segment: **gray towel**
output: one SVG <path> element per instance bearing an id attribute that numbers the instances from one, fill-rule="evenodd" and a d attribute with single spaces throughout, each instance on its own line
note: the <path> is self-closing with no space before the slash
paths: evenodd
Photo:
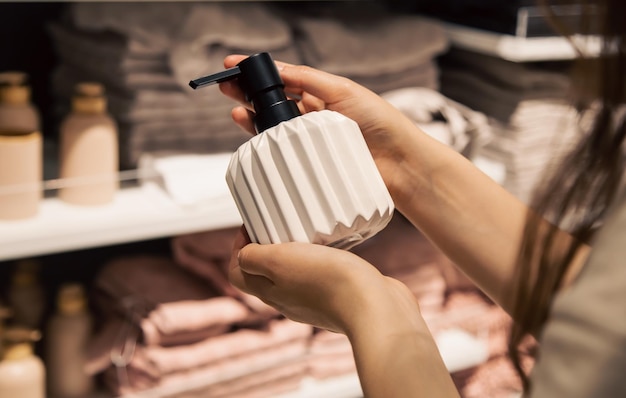
<path id="1" fill-rule="evenodd" d="M 270 51 L 275 58 L 290 62 L 298 62 L 299 58 L 295 50 L 289 26 L 281 19 L 271 12 L 267 5 L 260 3 L 216 2 L 207 4 L 195 4 L 184 24 L 176 36 L 170 51 L 169 64 L 176 79 L 182 86 L 186 86 L 191 78 L 197 77 L 222 70 L 224 56 L 234 52 L 248 54 L 263 51 Z"/>
<path id="2" fill-rule="evenodd" d="M 142 43 L 145 47 L 160 51 L 169 47 L 188 16 L 194 4 L 185 2 L 159 3 L 153 4 L 149 3 L 109 2 L 80 2 L 71 4 L 69 12 L 69 18 L 73 25 L 81 31 L 104 32 L 109 31 L 117 33 L 128 39 Z"/>
<path id="3" fill-rule="evenodd" d="M 304 63 L 339 75 L 368 77 L 397 73 L 428 62 L 446 50 L 448 46 L 447 36 L 439 23 L 414 15 L 379 14 L 360 18 L 355 15 L 344 18 L 322 17 L 316 18 L 304 17 L 295 19 L 294 26 L 299 32 L 297 43 L 302 52 Z"/>

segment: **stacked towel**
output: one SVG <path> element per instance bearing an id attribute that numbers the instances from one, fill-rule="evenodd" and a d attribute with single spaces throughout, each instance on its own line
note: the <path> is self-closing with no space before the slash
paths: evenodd
<path id="1" fill-rule="evenodd" d="M 424 87 L 434 89 L 438 88 L 438 70 L 434 58 L 448 49 L 448 41 L 442 26 L 438 23 L 415 15 L 394 13 L 374 4 L 349 3 L 337 4 L 315 5 L 316 11 L 287 14 L 293 28 L 296 41 L 304 62 L 314 67 L 350 78 L 378 93 L 406 87 Z"/>
<path id="2" fill-rule="evenodd" d="M 571 92 L 570 82 L 565 66 L 548 64 L 519 64 L 480 54 L 459 50 L 453 50 L 441 59 L 441 91 L 444 95 L 488 116 L 491 126 L 492 138 L 487 144 L 477 150 L 477 154 L 486 158 L 504 163 L 506 167 L 504 187 L 527 203 L 544 171 L 560 159 L 579 139 L 579 134 L 576 113 L 569 100 Z"/>
<path id="3" fill-rule="evenodd" d="M 486 354 L 482 363 L 475 363 L 469 367 L 453 370 L 451 375 L 460 393 L 463 398 L 486 397 L 509 398 L 514 394 L 521 392 L 521 383 L 510 362 L 507 355 L 507 346 L 508 336 L 511 319 L 507 313 L 480 293 L 477 288 L 473 291 L 467 290 L 451 292 L 439 314 L 425 314 L 425 319 L 435 338 L 451 330 L 460 330 L 474 337 L 478 343 L 482 344 Z M 463 353 L 468 356 L 469 351 Z"/>
<path id="4" fill-rule="evenodd" d="M 423 87 L 406 87 L 382 93 L 381 96 L 411 119 L 421 130 L 471 159 L 480 147 L 484 147 L 491 139 L 491 128 L 488 120 L 485 115 L 446 97 L 437 91 Z"/>
<path id="5" fill-rule="evenodd" d="M 172 238 L 171 245 L 174 258 L 176 264 L 187 271 L 203 279 L 221 294 L 239 299 L 253 309 L 258 316 L 269 318 L 277 316 L 278 312 L 273 308 L 264 303 L 256 297 L 242 292 L 231 285 L 228 279 L 228 268 L 235 235 L 240 228 L 225 228 L 227 229 L 214 230 L 180 235 Z"/>
<path id="6" fill-rule="evenodd" d="M 316 380 L 321 380 L 356 373 L 356 364 L 354 359 L 352 347 L 349 340 L 345 335 L 332 332 L 326 330 L 316 329 L 310 340 L 308 351 L 307 366 L 309 376 Z"/>
<path id="7" fill-rule="evenodd" d="M 53 24 L 50 29 L 60 62 L 53 76 L 52 85 L 59 104 L 68 104 L 73 85 L 79 81 L 89 80 L 102 82 L 107 88 L 110 110 L 120 126 L 122 167 L 134 167 L 141 153 L 163 151 L 196 152 L 209 153 L 234 150 L 249 137 L 230 120 L 230 110 L 234 103 L 215 88 L 195 92 L 187 85 L 191 79 L 222 70 L 224 56 L 231 53 L 250 54 L 267 50 L 277 59 L 296 63 L 300 61 L 287 24 L 271 12 L 269 4 L 248 4 L 224 2 L 206 3 L 174 3 L 147 4 L 137 3 L 77 3 L 70 6 L 65 22 Z M 56 110 L 60 115 L 68 111 L 66 106 Z"/>
<path id="8" fill-rule="evenodd" d="M 259 314 L 240 300 L 231 296 L 221 295 L 218 290 L 180 267 L 171 258 L 145 255 L 115 259 L 106 264 L 96 278 L 97 306 L 102 315 L 102 325 L 88 347 L 87 370 L 92 374 L 103 373 L 105 382 L 113 393 L 122 394 L 157 388 L 177 388 L 185 390 L 195 385 L 215 392 L 216 396 L 237 396 L 245 385 L 250 390 L 256 382 L 275 390 L 279 385 L 271 383 L 271 377 L 291 381 L 281 386 L 293 386 L 294 377 L 302 377 L 305 371 L 304 358 L 313 327 L 282 318 L 273 312 L 271 316 Z M 281 368 L 288 362 L 294 365 L 290 368 Z M 238 379 L 236 384 L 226 383 L 232 379 Z"/>
<path id="9" fill-rule="evenodd" d="M 383 274 L 393 277 L 405 283 L 414 294 L 419 302 L 422 313 L 438 314 L 443 307 L 446 291 L 446 284 L 440 263 L 446 259 L 412 224 L 401 215 L 396 213 L 386 228 L 374 237 L 354 248 L 353 252 L 377 267 Z"/>
<path id="10" fill-rule="evenodd" d="M 263 375 L 263 383 L 269 382 L 268 376 L 272 374 L 275 380 L 295 375 L 303 377 L 305 369 L 305 355 L 312 330 L 310 326 L 284 319 L 271 321 L 266 328 L 244 328 L 207 339 L 198 343 L 177 347 L 139 346 L 136 350 L 131 361 L 122 369 L 110 367 L 105 371 L 105 380 L 111 389 L 119 393 L 129 393 L 152 388 L 179 387 L 202 382 L 204 390 L 212 391 L 221 390 L 224 395 L 230 390 L 238 390 L 245 383 L 251 389 L 254 385 L 248 378 L 257 379 Z"/>

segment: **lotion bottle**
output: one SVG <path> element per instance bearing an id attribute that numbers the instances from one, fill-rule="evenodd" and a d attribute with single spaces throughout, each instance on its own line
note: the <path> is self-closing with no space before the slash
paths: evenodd
<path id="1" fill-rule="evenodd" d="M 43 171 L 43 138 L 39 131 L 31 130 L 4 129 L 0 127 L 0 220 L 20 220 L 34 217 L 38 214 L 43 193 L 42 189 Z"/>
<path id="2" fill-rule="evenodd" d="M 28 78 L 28 74 L 18 71 L 7 71 L 0 73 L 0 130 L 7 131 L 13 131 L 34 132 L 41 131 L 39 112 L 31 102 L 31 89 L 27 82 Z"/>
<path id="3" fill-rule="evenodd" d="M 34 330 L 14 327 L 6 329 L 3 335 L 4 347 L 0 364 L 0 397 L 5 398 L 45 398 L 45 368 L 42 360 L 34 354 L 33 344 L 41 338 L 39 331 Z"/>
<path id="4" fill-rule="evenodd" d="M 119 149 L 118 144 L 118 130 L 115 121 L 107 112 L 107 102 L 103 86 L 98 83 L 86 83 L 77 83 L 72 101 L 71 111 L 62 122 L 60 128 L 60 159 L 59 177 L 64 180 L 63 186 L 59 191 L 59 198 L 68 203 L 87 206 L 102 205 L 112 202 L 119 187 L 118 170 Z"/>
<path id="5" fill-rule="evenodd" d="M 295 102 L 288 99 L 284 91 L 284 84 L 270 55 L 264 52 L 250 56 L 234 67 L 215 74 L 190 81 L 190 87 L 195 88 L 235 79 L 255 109 L 255 127 L 258 134 L 240 146 L 232 156 L 226 175 L 226 180 L 251 240 L 260 244 L 278 243 L 294 241 L 321 244 L 344 249 L 353 247 L 380 231 L 388 224 L 393 214 L 394 204 L 356 122 L 334 111 L 325 110 L 301 114 Z"/>
<path id="6" fill-rule="evenodd" d="M 46 327 L 44 340 L 45 354 L 44 358 L 46 362 L 48 375 L 47 379 L 48 391 L 53 398 L 69 398 L 86 397 L 92 392 L 94 384 L 92 376 L 88 375 L 85 369 L 85 350 L 92 331 L 92 319 L 88 309 L 86 296 L 83 286 L 77 283 L 68 283 L 61 286 L 57 294 L 57 301 L 56 310 L 51 316 Z"/>

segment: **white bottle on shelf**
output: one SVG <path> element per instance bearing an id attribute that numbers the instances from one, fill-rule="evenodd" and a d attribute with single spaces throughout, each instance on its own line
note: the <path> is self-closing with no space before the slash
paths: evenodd
<path id="1" fill-rule="evenodd" d="M 34 354 L 33 343 L 41 338 L 39 331 L 23 328 L 8 328 L 3 332 L 4 347 L 0 363 L 0 398 L 46 398 L 45 391 L 45 383 L 46 371 L 42 360 Z"/>
<path id="2" fill-rule="evenodd" d="M 94 384 L 93 379 L 85 370 L 85 349 L 92 332 L 92 319 L 88 309 L 86 296 L 82 285 L 75 283 L 69 283 L 61 286 L 57 295 L 57 303 L 56 310 L 51 316 L 46 326 L 44 338 L 45 352 L 44 358 L 48 372 L 48 391 L 53 398 L 69 398 L 86 397 L 92 392 Z"/>
<path id="3" fill-rule="evenodd" d="M 118 132 L 117 125 L 112 117 L 107 113 L 107 102 L 103 85 L 96 83 L 85 83 L 76 84 L 71 111 L 65 118 L 60 127 L 59 177 L 64 180 L 64 187 L 59 190 L 58 195 L 64 201 L 71 204 L 91 206 L 110 203 L 114 198 L 119 186 L 118 172 L 119 164 Z"/>
<path id="4" fill-rule="evenodd" d="M 36 329 L 40 328 L 46 305 L 45 302 L 45 292 L 39 277 L 40 269 L 40 265 L 35 259 L 23 259 L 17 261 L 12 277 L 11 283 L 8 290 L 8 300 L 13 313 L 13 323 L 20 326 Z"/>
<path id="5" fill-rule="evenodd" d="M 394 204 L 356 122 L 334 111 L 324 110 L 301 115 L 295 102 L 286 98 L 283 82 L 269 53 L 259 53 L 246 58 L 235 67 L 216 74 L 191 81 L 190 85 L 195 88 L 236 78 L 242 89 L 255 108 L 255 124 L 258 134 L 239 147 L 232 157 L 226 175 L 227 182 L 251 240 L 263 244 L 295 241 L 322 244 L 347 250 L 381 231 L 393 216 Z"/>

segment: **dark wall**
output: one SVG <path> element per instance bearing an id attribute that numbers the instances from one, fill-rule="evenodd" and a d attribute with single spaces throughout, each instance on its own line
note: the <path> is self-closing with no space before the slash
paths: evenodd
<path id="1" fill-rule="evenodd" d="M 46 28 L 48 22 L 59 18 L 66 3 L 34 3 L 10 2 L 8 3 L 0 3 L 0 71 L 11 70 L 19 70 L 27 72 L 30 76 L 33 101 L 42 112 L 44 134 L 49 133 L 46 128 L 51 123 L 46 123 L 50 117 L 45 110 L 50 108 L 51 100 L 49 82 L 50 74 L 57 61 Z"/>

